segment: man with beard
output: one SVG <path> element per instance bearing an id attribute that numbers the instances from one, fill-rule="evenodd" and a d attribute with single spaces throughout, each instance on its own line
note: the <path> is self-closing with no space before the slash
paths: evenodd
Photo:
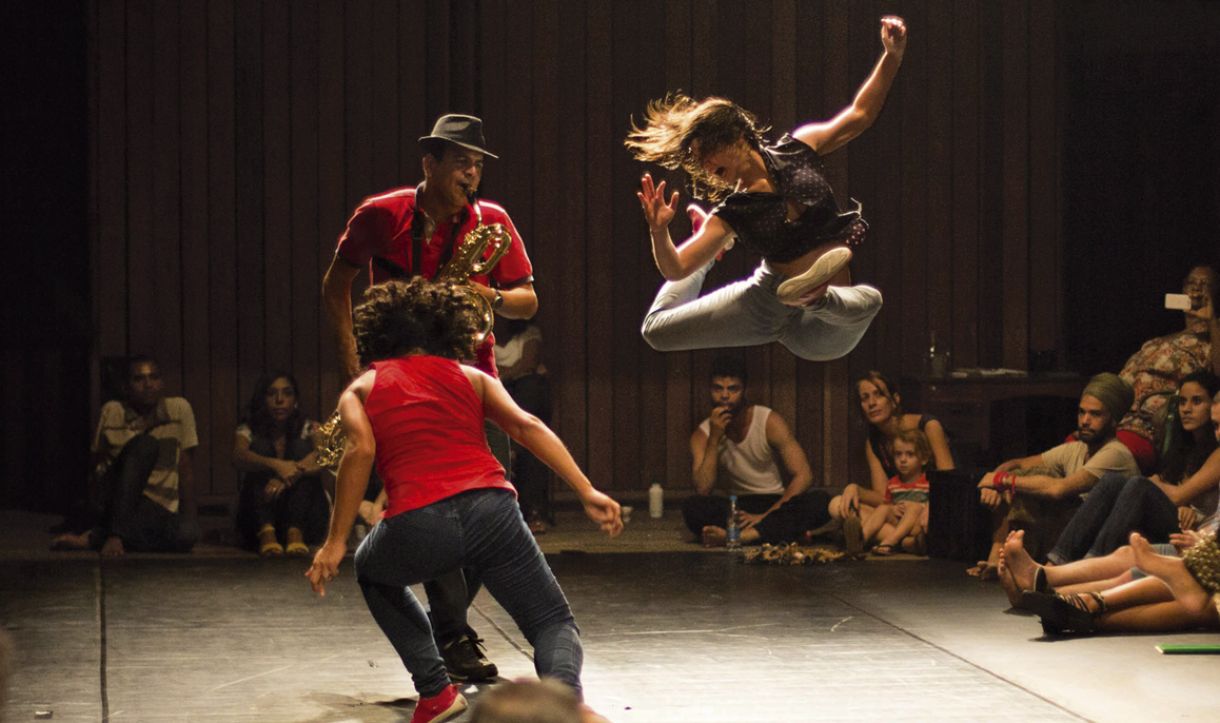
<path id="1" fill-rule="evenodd" d="M 490 303 L 496 314 L 509 318 L 532 318 L 539 304 L 533 286 L 532 266 L 521 238 L 506 211 L 495 203 L 474 198 L 481 181 L 485 157 L 498 158 L 487 150 L 480 119 L 468 115 L 448 114 L 438 118 L 430 135 L 421 138 L 423 181 L 416 186 L 394 189 L 364 200 L 350 218 L 323 281 L 323 301 L 329 321 L 335 333 L 341 368 L 349 380 L 362 374 L 353 333 L 351 289 L 356 276 L 367 269 L 371 283 L 420 276 L 431 280 L 453 256 L 456 247 L 478 224 L 502 224 L 511 237 L 510 248 L 495 267 L 486 274 L 471 276 L 470 285 Z M 467 609 L 480 587 L 478 572 L 468 568 L 425 583 L 436 640 L 451 676 L 460 681 L 495 678 L 497 667 L 483 656 L 481 640 L 467 622 Z M 509 440 L 503 431 L 490 424 L 486 428 L 490 449 L 503 466 L 508 466 Z M 497 378 L 493 352 L 494 336 L 490 334 L 476 350 L 475 367 Z"/>
<path id="2" fill-rule="evenodd" d="M 1056 539 L 1080 503 L 1081 499 L 1106 472 L 1116 472 L 1128 476 L 1138 474 L 1138 467 L 1130 450 L 1116 438 L 1116 423 L 1133 403 L 1133 392 L 1130 385 L 1113 373 L 1101 373 L 1091 379 L 1082 393 L 1078 408 L 1077 429 L 1071 440 L 1039 454 L 1008 461 L 983 476 L 978 485 L 981 504 L 992 510 L 995 529 L 992 548 L 988 560 L 971 569 L 972 574 L 993 577 L 1000 550 L 1013 522 L 1036 531 L 1035 535 L 1026 534 L 1027 545 L 1036 544 L 1033 554 L 1038 557 Z"/>
<path id="3" fill-rule="evenodd" d="M 718 483 L 730 494 L 737 496 L 738 520 L 742 544 L 799 541 L 805 531 L 823 526 L 829 519 L 827 494 L 809 490 L 813 478 L 809 462 L 786 421 L 770 408 L 748 402 L 746 394 L 747 371 L 739 359 L 721 356 L 712 363 L 710 394 L 712 407 L 710 416 L 693 432 L 690 440 L 695 493 L 683 503 L 683 516 L 688 529 L 707 546 L 725 545 L 730 502 L 727 496 L 712 494 Z M 774 457 L 781 458 L 791 479 L 786 487 Z"/>

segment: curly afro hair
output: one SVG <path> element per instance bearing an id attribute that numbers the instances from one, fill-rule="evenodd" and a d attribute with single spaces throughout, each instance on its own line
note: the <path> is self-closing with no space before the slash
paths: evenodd
<path id="1" fill-rule="evenodd" d="M 416 350 L 433 355 L 457 359 L 474 359 L 479 334 L 478 311 L 469 287 L 449 282 L 432 282 L 417 276 L 407 281 L 392 280 L 369 287 L 364 293 L 362 302 L 353 311 L 353 323 L 358 352 L 362 364 L 398 357 Z"/>

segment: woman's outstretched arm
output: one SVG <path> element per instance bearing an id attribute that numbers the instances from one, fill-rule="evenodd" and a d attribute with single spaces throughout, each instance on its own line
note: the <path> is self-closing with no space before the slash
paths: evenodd
<path id="1" fill-rule="evenodd" d="M 641 189 L 637 194 L 649 228 L 653 255 L 658 269 L 667 281 L 675 281 L 686 277 L 707 263 L 721 251 L 731 238 L 731 229 L 718 216 L 710 216 L 698 211 L 690 211 L 694 228 L 693 235 L 677 247 L 671 239 L 668 228 L 675 215 L 679 193 L 675 190 L 667 200 L 665 193 L 666 181 L 655 184 L 650 174 L 645 173 L 641 181 Z"/>
<path id="2" fill-rule="evenodd" d="M 793 133 L 794 137 L 810 146 L 820 154 L 826 155 L 846 144 L 871 126 L 880 114 L 891 86 L 901 64 L 906 47 L 907 31 L 903 20 L 895 15 L 881 18 L 881 36 L 884 52 L 873 71 L 860 88 L 852 104 L 828 121 L 810 123 L 800 127 Z"/>

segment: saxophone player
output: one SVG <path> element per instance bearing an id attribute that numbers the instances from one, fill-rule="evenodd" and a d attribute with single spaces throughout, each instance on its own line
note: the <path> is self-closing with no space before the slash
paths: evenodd
<path id="1" fill-rule="evenodd" d="M 351 290 L 355 277 L 367 268 L 371 283 L 421 276 L 431 281 L 452 256 L 455 249 L 478 223 L 503 225 L 510 238 L 510 248 L 490 271 L 470 277 L 469 283 L 499 315 L 509 318 L 531 318 L 539 305 L 533 286 L 532 266 L 520 236 L 504 208 L 495 203 L 474 199 L 482 178 L 485 158 L 498 158 L 487 149 L 480 118 L 449 113 L 437 119 L 431 134 L 421 138 L 423 181 L 416 186 L 392 189 L 364 200 L 350 217 L 323 280 L 323 303 L 336 340 L 340 367 L 349 380 L 362 373 L 353 332 Z M 480 639 L 467 622 L 467 610 L 481 584 L 477 573 L 470 569 L 449 574 L 424 585 L 430 604 L 435 639 L 451 675 L 458 680 L 482 680 L 495 677 L 498 669 L 484 656 Z M 493 353 L 494 338 L 490 333 L 476 349 L 475 368 L 497 377 Z M 502 465 L 508 467 L 508 437 L 492 424 L 487 429 L 489 446 Z"/>

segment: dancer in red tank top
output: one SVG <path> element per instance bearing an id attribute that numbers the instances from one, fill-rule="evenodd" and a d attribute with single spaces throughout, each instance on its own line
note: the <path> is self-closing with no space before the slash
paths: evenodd
<path id="1" fill-rule="evenodd" d="M 583 654 L 572 611 L 516 506 L 515 491 L 486 445 L 483 419 L 493 421 L 555 471 L 576 493 L 589 517 L 613 537 L 623 530 L 619 504 L 593 487 L 557 436 L 537 418 L 520 409 L 495 377 L 455 361 L 474 357 L 475 306 L 450 284 L 437 284 L 417 277 L 408 282 L 393 281 L 371 287 L 352 315 L 361 362 L 373 364 L 342 393 L 339 408 L 347 443 L 338 474 L 335 506 L 327 539 L 306 574 L 317 594 L 336 576 L 373 463 L 386 484 L 389 503 L 385 519 L 370 532 L 355 554 L 356 577 L 372 614 L 408 669 L 420 697 L 412 721 L 441 721 L 459 714 L 467 704 L 450 680 L 431 634 L 427 616 L 408 586 L 464 566 L 480 569 L 487 589 L 509 613 L 533 647 L 536 673 L 562 681 L 579 693 Z M 587 720 L 601 720 L 589 710 Z"/>

